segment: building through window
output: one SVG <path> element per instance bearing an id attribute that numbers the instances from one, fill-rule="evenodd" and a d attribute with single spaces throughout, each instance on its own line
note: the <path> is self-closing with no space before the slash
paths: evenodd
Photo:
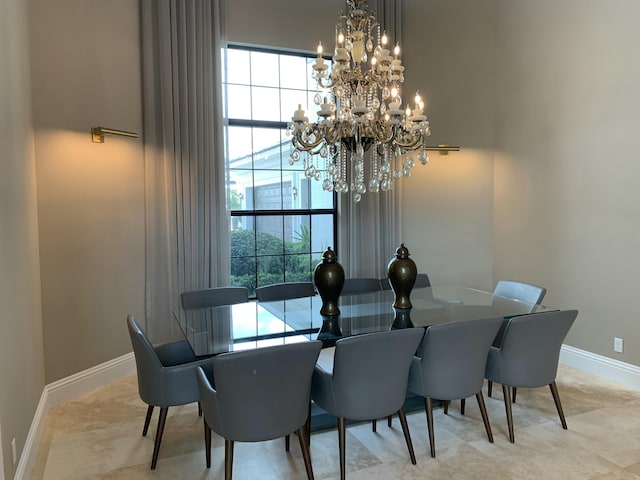
<path id="1" fill-rule="evenodd" d="M 231 285 L 246 286 L 252 295 L 256 287 L 280 282 L 311 281 L 313 269 L 328 246 L 335 247 L 336 239 L 337 212 L 335 194 L 322 190 L 321 182 L 306 177 L 303 160 L 291 166 L 289 158 L 292 151 L 291 138 L 286 135 L 286 127 L 299 103 L 307 111 L 312 110 L 313 99 L 318 91 L 316 83 L 311 76 L 311 65 L 315 57 L 270 50 L 230 46 L 225 50 L 223 91 L 225 99 L 225 142 L 227 169 L 227 196 L 231 219 L 230 245 L 231 267 Z"/>

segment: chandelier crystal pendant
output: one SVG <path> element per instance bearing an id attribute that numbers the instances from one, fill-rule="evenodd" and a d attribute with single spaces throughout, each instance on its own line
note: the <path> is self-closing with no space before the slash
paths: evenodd
<path id="1" fill-rule="evenodd" d="M 323 50 L 319 43 L 312 73 L 323 93 L 315 94 L 314 103 L 319 106 L 317 122 L 311 124 L 300 104 L 286 130 L 292 137 L 292 150 L 289 161 L 291 165 L 303 159 L 306 178 L 322 180 L 322 189 L 342 193 L 352 192 L 354 202 L 359 202 L 365 192 L 391 191 L 394 182 L 402 177 L 409 177 L 414 163 L 414 151 L 420 163 L 425 164 L 429 161 L 426 139 L 430 134 L 429 122 L 424 112 L 424 104 L 420 95 L 416 93 L 414 106 L 403 109 L 400 87 L 404 80 L 404 67 L 401 62 L 399 44 L 391 52 L 388 48 L 388 39 L 374 15 L 370 13 L 367 0 L 346 0 L 346 13 L 341 12 L 335 33 L 336 41 L 331 70 L 322 56 Z"/>

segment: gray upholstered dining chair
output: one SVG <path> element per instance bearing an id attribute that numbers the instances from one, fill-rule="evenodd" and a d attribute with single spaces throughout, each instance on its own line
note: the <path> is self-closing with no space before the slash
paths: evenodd
<path id="1" fill-rule="evenodd" d="M 509 319 L 502 340 L 501 347 L 492 346 L 490 349 L 484 378 L 502 385 L 510 441 L 514 443 L 514 432 L 510 394 L 509 390 L 516 387 L 535 388 L 549 385 L 563 429 L 567 428 L 566 422 L 555 380 L 558 366 L 560 349 L 565 338 L 578 314 L 578 310 L 563 310 L 523 315 Z"/>
<path id="2" fill-rule="evenodd" d="M 540 305 L 546 293 L 546 288 L 536 285 L 522 282 L 507 280 L 499 280 L 493 292 L 492 306 L 498 303 L 504 298 L 510 300 L 518 300 L 533 306 Z M 505 321 L 493 342 L 493 346 L 500 346 L 506 325 Z M 517 388 L 512 389 L 512 402 L 516 402 Z M 492 382 L 488 381 L 488 396 L 491 397 L 492 393 Z M 530 309 L 527 313 L 531 313 Z"/>
<path id="3" fill-rule="evenodd" d="M 499 280 L 496 285 L 493 292 L 494 297 L 502 297 L 510 299 L 515 299 L 534 305 L 540 305 L 546 293 L 546 288 L 535 285 L 521 282 L 506 280 Z"/>
<path id="4" fill-rule="evenodd" d="M 253 442 L 270 440 L 297 432 L 308 479 L 313 480 L 313 474 L 308 444 L 307 419 L 309 415 L 311 381 L 315 365 L 322 345 L 320 341 L 282 345 L 222 354 L 213 359 L 214 387 L 204 369 L 199 369 L 198 375 L 202 406 L 204 415 L 206 464 L 209 469 L 211 462 L 211 429 L 225 439 L 225 480 L 232 480 L 234 442 Z"/>
<path id="5" fill-rule="evenodd" d="M 127 319 L 127 325 L 133 348 L 137 370 L 137 378 L 140 397 L 148 406 L 142 435 L 146 436 L 155 405 L 160 407 L 160 412 L 152 457 L 151 470 L 156 468 L 159 451 L 169 407 L 188 404 L 199 401 L 199 392 L 196 371 L 200 366 L 211 371 L 211 359 L 197 360 L 186 340 L 182 340 L 155 346 L 151 344 L 133 316 L 129 315 Z"/>
<path id="6" fill-rule="evenodd" d="M 417 273 L 416 280 L 413 288 L 422 288 L 431 287 L 430 278 L 429 280 L 428 274 L 424 273 Z M 390 290 L 391 288 L 389 281 L 387 277 L 382 277 L 379 279 L 380 285 L 381 290 Z"/>
<path id="7" fill-rule="evenodd" d="M 355 277 L 353 278 L 346 278 L 341 292 L 341 296 L 375 292 L 381 290 L 381 286 L 378 278 Z"/>
<path id="8" fill-rule="evenodd" d="M 502 317 L 476 320 L 472 320 L 445 324 L 433 325 L 427 328 L 421 347 L 421 357 L 414 357 L 410 369 L 408 384 L 408 391 L 424 398 L 431 456 L 435 457 L 435 446 L 433 418 L 432 399 L 447 401 L 466 398 L 475 395 L 489 441 L 494 442 L 482 392 L 486 363 L 489 349 L 495 336 L 503 321 Z"/>
<path id="9" fill-rule="evenodd" d="M 184 309 L 193 309 L 213 307 L 243 303 L 248 301 L 248 290 L 244 287 L 215 287 L 205 289 L 186 291 L 181 294 L 181 302 Z"/>
<path id="10" fill-rule="evenodd" d="M 404 406 L 409 369 L 412 358 L 424 334 L 424 328 L 408 328 L 360 335 L 341 339 L 336 342 L 333 358 L 325 367 L 316 365 L 312 386 L 312 399 L 320 408 L 337 417 L 340 465 L 340 479 L 345 479 L 346 419 L 366 421 L 389 416 L 397 412 L 400 420 L 412 464 L 416 463 L 415 456 L 405 415 Z"/>
<path id="11" fill-rule="evenodd" d="M 312 296 L 316 293 L 312 282 L 290 282 L 286 283 L 279 283 L 256 288 L 255 290 L 258 301 L 263 302 L 300 298 Z"/>

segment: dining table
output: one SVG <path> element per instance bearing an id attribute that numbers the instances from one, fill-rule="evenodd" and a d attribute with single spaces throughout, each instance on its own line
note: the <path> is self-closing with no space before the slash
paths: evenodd
<path id="1" fill-rule="evenodd" d="M 325 316 L 320 314 L 322 300 L 319 295 L 285 300 L 266 302 L 251 301 L 234 305 L 175 311 L 174 315 L 185 337 L 197 357 L 217 355 L 221 353 L 302 341 L 321 340 L 324 347 L 331 347 L 341 338 L 361 334 L 410 327 L 427 327 L 431 325 L 495 317 L 509 318 L 519 315 L 557 310 L 552 307 L 530 304 L 474 288 L 455 286 L 434 286 L 414 289 L 410 295 L 412 308 L 404 309 L 394 308 L 394 291 L 388 290 L 341 296 L 339 300 L 339 315 Z"/>

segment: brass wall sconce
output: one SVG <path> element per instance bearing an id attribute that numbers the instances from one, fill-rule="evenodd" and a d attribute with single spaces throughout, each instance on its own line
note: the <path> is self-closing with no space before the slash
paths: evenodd
<path id="1" fill-rule="evenodd" d="M 440 144 L 436 146 L 429 146 L 425 147 L 425 150 L 430 151 L 435 151 L 439 152 L 440 155 L 447 155 L 451 151 L 460 151 L 460 147 L 458 146 L 452 146 L 445 144 Z"/>
<path id="2" fill-rule="evenodd" d="M 121 130 L 114 129 L 103 127 L 91 127 L 92 142 L 97 143 L 104 143 L 104 138 L 105 134 L 123 136 L 133 138 L 137 138 L 139 137 L 138 133 Z"/>

